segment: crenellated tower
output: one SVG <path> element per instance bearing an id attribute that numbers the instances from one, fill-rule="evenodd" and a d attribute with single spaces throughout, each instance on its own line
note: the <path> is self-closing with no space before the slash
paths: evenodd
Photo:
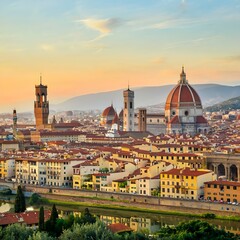
<path id="1" fill-rule="evenodd" d="M 47 86 L 42 84 L 42 78 L 40 75 L 40 83 L 39 85 L 35 85 L 35 91 L 36 101 L 34 101 L 34 111 L 36 124 L 36 128 L 39 129 L 45 128 L 45 124 L 46 126 L 48 124 L 49 108 L 49 103 L 47 99 Z"/>

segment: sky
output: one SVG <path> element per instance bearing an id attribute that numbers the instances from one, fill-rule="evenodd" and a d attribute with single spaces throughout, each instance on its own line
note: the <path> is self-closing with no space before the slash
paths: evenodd
<path id="1" fill-rule="evenodd" d="M 43 83 L 47 85 L 50 103 L 59 103 L 69 98 L 80 95 L 126 88 L 128 84 L 132 87 L 151 86 L 158 86 L 177 83 L 182 66 L 184 66 L 190 84 L 215 83 L 230 85 L 240 85 L 240 0 L 234 0 L 92 0 L 0 0 L 0 112 L 11 112 L 14 107 L 20 112 L 33 107 L 35 85 L 39 83 L 40 75 L 42 75 Z"/>

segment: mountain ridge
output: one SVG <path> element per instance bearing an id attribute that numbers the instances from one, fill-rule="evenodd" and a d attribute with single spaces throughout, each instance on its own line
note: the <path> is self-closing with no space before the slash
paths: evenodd
<path id="1" fill-rule="evenodd" d="M 108 91 L 97 93 L 86 94 L 70 98 L 58 104 L 50 105 L 51 109 L 58 111 L 75 110 L 102 110 L 111 105 L 112 104 L 119 112 L 122 108 L 123 104 L 123 91 L 126 89 L 120 89 L 118 90 Z M 230 98 L 238 97 L 240 92 L 240 85 L 234 86 L 230 86 L 218 84 L 193 84 L 192 87 L 196 90 L 200 97 L 202 101 L 204 107 L 210 106 L 215 104 L 226 100 Z M 135 108 L 142 107 L 146 107 L 165 103 L 167 96 L 172 89 L 175 85 L 171 83 L 170 85 L 158 86 L 137 87 L 132 89 L 135 93 Z"/>

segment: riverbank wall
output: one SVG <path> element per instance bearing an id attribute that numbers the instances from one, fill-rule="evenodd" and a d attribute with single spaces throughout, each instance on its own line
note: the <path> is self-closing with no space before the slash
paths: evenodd
<path id="1" fill-rule="evenodd" d="M 183 212 L 195 214 L 214 213 L 214 214 L 223 215 L 227 216 L 230 215 L 240 216 L 240 205 L 224 204 L 210 202 L 206 202 L 191 200 L 179 199 L 167 198 L 163 198 L 151 196 L 145 196 L 133 194 L 123 193 L 105 192 L 73 189 L 59 188 L 40 187 L 34 186 L 25 186 L 25 191 L 31 192 L 35 192 L 41 194 L 47 198 L 56 200 L 82 202 L 100 204 L 104 204 L 128 207 L 130 208 L 132 207 L 148 209 L 163 211 L 170 211 Z"/>

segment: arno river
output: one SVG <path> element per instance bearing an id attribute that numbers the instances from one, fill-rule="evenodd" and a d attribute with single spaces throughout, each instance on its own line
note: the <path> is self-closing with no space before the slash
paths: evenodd
<path id="1" fill-rule="evenodd" d="M 89 208 L 91 213 L 97 216 L 104 222 L 108 224 L 111 223 L 118 223 L 118 222 L 126 224 L 135 230 L 146 229 L 151 233 L 153 233 L 159 230 L 161 226 L 172 225 L 176 225 L 181 222 L 191 220 L 195 218 L 183 216 L 179 216 L 158 214 L 137 212 L 117 210 L 112 210 L 96 208 Z M 212 219 L 207 221 L 221 228 L 231 232 L 240 234 L 240 222 L 234 221 Z M 79 215 L 84 211 L 85 207 L 81 207 L 70 208 L 62 207 L 57 207 L 60 215 L 64 217 L 70 214 L 74 214 L 75 216 Z M 9 211 L 13 208 L 13 204 L 6 203 L 0 202 L 0 212 L 5 212 Z M 52 208 L 49 206 L 45 206 L 45 209 Z"/>

